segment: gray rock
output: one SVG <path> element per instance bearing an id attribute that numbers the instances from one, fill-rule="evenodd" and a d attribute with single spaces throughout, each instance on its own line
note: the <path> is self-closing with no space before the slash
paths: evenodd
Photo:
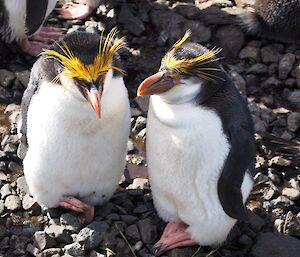
<path id="1" fill-rule="evenodd" d="M 0 85 L 6 88 L 7 88 L 11 87 L 12 83 L 15 78 L 15 76 L 11 71 L 4 69 L 0 69 Z"/>
<path id="2" fill-rule="evenodd" d="M 154 243 L 157 238 L 157 232 L 156 227 L 153 223 L 152 225 L 151 219 L 147 218 L 138 221 L 138 225 L 142 240 L 142 241 L 147 244 L 151 243 L 150 244 Z"/>
<path id="3" fill-rule="evenodd" d="M 126 222 L 127 224 L 131 224 L 135 223 L 138 219 L 136 216 L 130 215 L 122 215 L 120 216 L 122 221 Z"/>
<path id="4" fill-rule="evenodd" d="M 144 178 L 135 178 L 133 181 L 133 183 L 126 188 L 128 189 L 150 189 L 149 180 Z"/>
<path id="5" fill-rule="evenodd" d="M 198 9 L 194 4 L 193 4 L 182 2 L 176 2 L 174 8 L 173 6 L 173 10 L 174 10 L 181 15 L 189 19 L 192 19 L 197 18 L 200 13 L 199 7 Z"/>
<path id="6" fill-rule="evenodd" d="M 1 188 L 0 190 L 1 198 L 3 199 L 7 196 L 13 194 L 13 191 L 11 185 L 7 183 L 8 184 L 4 184 Z"/>
<path id="7" fill-rule="evenodd" d="M 17 255 L 25 254 L 26 253 L 25 251 L 26 245 L 28 242 L 28 238 L 22 236 L 12 235 L 10 239 L 10 249 L 12 249 L 14 254 Z"/>
<path id="8" fill-rule="evenodd" d="M 282 82 L 276 78 L 272 76 L 273 77 L 270 77 L 262 83 L 262 87 L 265 88 L 277 88 L 281 86 L 282 84 Z"/>
<path id="9" fill-rule="evenodd" d="M 296 200 L 300 199 L 300 194 L 299 190 L 298 190 L 294 188 L 285 188 L 282 190 L 282 194 L 285 196 L 286 196 L 293 201 Z"/>
<path id="10" fill-rule="evenodd" d="M 5 209 L 4 202 L 3 200 L 0 200 L 0 215 L 2 215 L 3 214 Z M 1 238 L 1 234 L 0 232 L 0 236 Z"/>
<path id="11" fill-rule="evenodd" d="M 140 205 L 138 205 L 133 211 L 133 213 L 138 214 L 144 213 L 148 211 L 148 207 L 146 205 L 142 204 Z"/>
<path id="12" fill-rule="evenodd" d="M 285 83 L 286 86 L 290 88 L 294 88 L 296 86 L 297 82 L 297 80 L 293 78 L 289 78 L 287 79 L 286 79 L 284 83 Z"/>
<path id="13" fill-rule="evenodd" d="M 77 242 L 78 242 L 83 245 L 84 245 L 84 249 L 88 250 L 95 249 L 102 240 L 105 232 L 107 231 L 108 227 L 107 223 L 103 222 L 94 221 L 80 231 L 76 238 Z"/>
<path id="14" fill-rule="evenodd" d="M 243 59 L 254 60 L 256 62 L 260 62 L 260 49 L 256 47 L 248 46 L 247 46 L 241 50 L 239 54 L 239 58 Z"/>
<path id="15" fill-rule="evenodd" d="M 33 256 L 37 256 L 39 252 L 39 249 L 36 247 L 29 243 L 28 245 L 27 243 L 26 251 L 32 255 Z"/>
<path id="16" fill-rule="evenodd" d="M 145 115 L 146 113 L 147 115 L 149 104 L 149 97 L 136 97 L 134 100 L 139 107 Z"/>
<path id="17" fill-rule="evenodd" d="M 8 249 L 10 247 L 9 243 L 10 239 L 7 235 L 7 237 L 3 237 L 5 238 L 1 239 L 0 244 L 0 249 L 3 250 Z"/>
<path id="18" fill-rule="evenodd" d="M 97 252 L 93 250 L 93 251 L 90 252 L 90 257 L 106 257 L 106 256 Z"/>
<path id="19" fill-rule="evenodd" d="M 297 108 L 300 108 L 300 90 L 296 90 L 292 92 L 288 97 L 289 102 L 294 106 Z"/>
<path id="20" fill-rule="evenodd" d="M 56 245 L 56 241 L 45 232 L 43 231 L 36 231 L 34 235 L 34 241 L 37 247 L 41 250 L 47 249 L 55 246 Z"/>
<path id="21" fill-rule="evenodd" d="M 8 103 L 12 97 L 12 93 L 11 90 L 10 90 L 6 88 L 0 87 L 0 101 L 6 103 Z"/>
<path id="22" fill-rule="evenodd" d="M 68 254 L 75 257 L 81 257 L 85 256 L 85 250 L 84 252 L 83 248 L 78 242 L 74 242 L 74 243 L 66 245 L 64 247 L 66 254 Z"/>
<path id="23" fill-rule="evenodd" d="M 5 202 L 4 204 L 7 209 L 10 210 L 14 211 L 20 209 L 21 207 L 21 202 L 18 196 L 12 195 L 10 195 L 6 197 Z"/>
<path id="24" fill-rule="evenodd" d="M 16 153 L 17 149 L 17 146 L 13 144 L 9 143 L 7 144 L 6 144 L 3 150 L 6 154 L 11 154 Z"/>
<path id="25" fill-rule="evenodd" d="M 30 70 L 25 70 L 23 71 L 19 71 L 15 72 L 16 78 L 20 81 L 22 85 L 26 88 L 28 84 L 30 76 Z"/>
<path id="26" fill-rule="evenodd" d="M 256 242 L 253 247 L 250 254 L 254 257 L 293 257 L 298 256 L 298 255 L 300 251 L 300 241 L 290 236 L 285 236 L 281 234 L 277 233 L 267 232 L 261 232 L 263 233 L 259 233 L 256 239 Z"/>
<path id="27" fill-rule="evenodd" d="M 46 249 L 41 253 L 41 257 L 48 257 L 61 256 L 59 255 L 61 252 L 61 248 L 48 248 L 50 249 Z"/>
<path id="28" fill-rule="evenodd" d="M 18 193 L 20 194 L 24 194 L 29 193 L 29 189 L 26 181 L 25 176 L 22 176 L 17 179 L 17 183 Z"/>
<path id="29" fill-rule="evenodd" d="M 55 224 L 50 224 L 50 225 L 45 227 L 44 231 L 49 235 L 54 238 L 58 238 L 59 237 L 64 233 L 64 228 L 65 230 L 64 226 L 62 226 Z"/>
<path id="30" fill-rule="evenodd" d="M 216 39 L 219 44 L 223 49 L 221 55 L 223 55 L 227 58 L 236 58 L 238 55 L 243 45 L 245 40 L 244 33 L 242 33 L 240 29 L 235 26 L 231 25 L 227 26 L 223 26 L 217 30 L 216 34 L 215 35 Z"/>
<path id="31" fill-rule="evenodd" d="M 279 70 L 279 78 L 282 79 L 286 79 L 291 71 L 293 67 L 295 60 L 295 55 L 291 53 L 286 53 L 281 59 L 279 63 L 278 72 Z"/>
<path id="32" fill-rule="evenodd" d="M 264 64 L 260 63 L 257 63 L 253 65 L 247 70 L 247 74 L 250 74 L 263 75 L 268 73 L 268 66 Z"/>
<path id="33" fill-rule="evenodd" d="M 27 194 L 23 197 L 22 202 L 22 206 L 24 210 L 33 210 L 31 211 L 35 214 L 38 214 L 40 212 L 41 208 L 37 202 L 28 194 Z"/>
<path id="34" fill-rule="evenodd" d="M 63 213 L 60 217 L 60 221 L 62 225 L 64 225 L 66 229 L 71 231 L 78 232 L 82 225 L 82 224 L 79 219 L 79 218 L 69 213 Z"/>
<path id="35" fill-rule="evenodd" d="M 290 211 L 289 211 L 286 216 L 283 227 L 282 232 L 287 235 L 296 236 L 300 236 L 300 220 Z"/>
<path id="36" fill-rule="evenodd" d="M 135 124 L 132 130 L 133 133 L 138 134 L 142 129 L 146 128 L 146 123 L 147 119 L 145 117 L 141 116 L 137 117 Z"/>
<path id="37" fill-rule="evenodd" d="M 125 234 L 130 237 L 136 240 L 140 240 L 141 238 L 141 236 L 140 236 L 138 228 L 136 224 L 135 224 L 128 226 L 125 230 Z"/>
<path id="38" fill-rule="evenodd" d="M 125 29 L 126 29 L 131 33 L 136 36 L 140 36 L 145 30 L 145 27 L 142 21 L 138 17 L 134 15 L 131 9 L 128 4 L 123 4 L 121 8 L 121 10 L 119 14 L 119 22 L 124 25 Z"/>
<path id="39" fill-rule="evenodd" d="M 275 47 L 271 46 L 266 46 L 261 49 L 261 53 L 262 61 L 267 64 L 275 62 L 278 62 L 280 57 L 280 53 L 279 52 Z"/>

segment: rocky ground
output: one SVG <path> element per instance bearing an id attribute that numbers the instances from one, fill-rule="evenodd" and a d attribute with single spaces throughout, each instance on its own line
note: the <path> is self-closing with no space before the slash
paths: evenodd
<path id="1" fill-rule="evenodd" d="M 259 257 L 297 257 L 300 252 L 300 137 L 299 133 L 300 121 L 300 46 L 270 41 L 247 35 L 237 26 L 230 24 L 215 24 L 212 14 L 219 11 L 223 13 L 237 13 L 253 1 L 249 0 L 201 0 L 191 1 L 110 0 L 102 3 L 92 17 L 84 21 L 61 21 L 54 15 L 49 18 L 48 25 L 62 26 L 70 31 L 83 30 L 90 32 L 98 32 L 104 29 L 108 30 L 117 25 L 128 41 L 128 50 L 121 52 L 128 75 L 125 79 L 131 96 L 132 126 L 132 136 L 128 143 L 128 152 L 127 159 L 130 172 L 125 171 L 119 190 L 107 204 L 97 208 L 95 220 L 89 224 L 84 224 L 82 218 L 76 214 L 57 209 L 43 211 L 28 193 L 27 185 L 22 172 L 22 163 L 16 154 L 18 143 L 16 124 L 19 117 L 19 105 L 30 75 L 30 68 L 36 59 L 22 54 L 15 45 L 7 45 L 0 41 L 0 103 L 0 143 L 0 256 L 118 256 L 122 257 L 133 256 L 148 257 L 152 256 L 151 247 L 159 238 L 164 226 L 154 210 L 149 183 L 146 177 L 144 150 L 146 116 L 148 103 L 147 99 L 135 98 L 136 87 L 144 78 L 158 69 L 161 58 L 166 50 L 189 28 L 192 32 L 192 40 L 201 43 L 210 48 L 216 46 L 223 47 L 224 65 L 242 94 L 247 98 L 256 129 L 257 148 L 255 185 L 249 199 L 247 206 L 252 215 L 249 224 L 239 223 L 234 229 L 228 241 L 221 247 L 215 249 L 207 247 L 197 247 L 178 249 L 167 252 L 162 256 L 183 257 L 217 256 L 240 257 L 248 256 Z M 144 178 L 134 178 L 134 174 L 144 172 Z"/>

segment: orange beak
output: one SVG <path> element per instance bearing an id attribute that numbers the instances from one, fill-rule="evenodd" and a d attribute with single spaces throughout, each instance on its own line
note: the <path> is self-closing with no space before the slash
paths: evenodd
<path id="1" fill-rule="evenodd" d="M 96 113 L 99 119 L 101 118 L 101 109 L 100 98 L 101 96 L 100 87 L 98 91 L 97 89 L 93 84 L 91 88 L 88 92 L 87 90 L 87 98 L 88 102 L 89 102 Z"/>
<path id="2" fill-rule="evenodd" d="M 176 85 L 180 83 L 180 81 L 175 79 L 173 79 L 167 76 L 165 76 L 163 72 L 159 72 L 149 77 L 142 82 L 139 87 L 137 93 L 138 96 L 146 96 L 155 94 L 159 94 L 167 91 L 172 88 Z"/>

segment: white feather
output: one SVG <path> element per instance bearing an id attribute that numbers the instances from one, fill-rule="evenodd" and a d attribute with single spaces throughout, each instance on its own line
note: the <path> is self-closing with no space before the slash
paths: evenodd
<path id="1" fill-rule="evenodd" d="M 41 86 L 38 93 L 34 96 L 28 110 L 28 122 L 27 135 L 29 147 L 24 162 L 24 172 L 31 193 L 37 202 L 47 207 L 56 207 L 59 201 L 65 196 L 74 196 L 93 204 L 100 204 L 104 201 L 109 199 L 114 192 L 124 169 L 126 152 L 130 126 L 130 113 L 128 95 L 122 78 L 114 78 L 109 70 L 104 83 L 104 89 L 101 99 L 102 116 L 100 120 L 89 103 L 84 98 L 75 86 L 69 82 L 67 88 L 44 82 Z"/>
<path id="2" fill-rule="evenodd" d="M 161 95 L 151 96 L 147 124 L 147 157 L 149 177 L 155 206 L 160 216 L 166 221 L 180 221 L 189 225 L 188 230 L 193 238 L 201 245 L 217 245 L 223 243 L 236 221 L 225 213 L 218 198 L 217 183 L 225 160 L 230 150 L 230 146 L 223 131 L 221 121 L 217 114 L 209 109 L 193 104 L 191 100 L 193 96 L 201 90 L 201 85 L 197 85 L 190 80 L 186 80 L 184 85 L 180 85 Z M 242 187 L 244 201 L 252 189 L 252 179 L 246 175 Z M 182 96 L 178 102 L 180 94 Z"/>

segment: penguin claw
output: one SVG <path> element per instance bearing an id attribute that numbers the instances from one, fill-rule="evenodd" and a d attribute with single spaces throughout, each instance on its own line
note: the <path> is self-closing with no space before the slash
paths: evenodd
<path id="1" fill-rule="evenodd" d="M 163 244 L 158 242 L 159 243 L 157 243 L 153 246 L 152 250 L 155 256 L 159 256 L 162 255 L 166 250 L 167 252 L 167 249 Z"/>

